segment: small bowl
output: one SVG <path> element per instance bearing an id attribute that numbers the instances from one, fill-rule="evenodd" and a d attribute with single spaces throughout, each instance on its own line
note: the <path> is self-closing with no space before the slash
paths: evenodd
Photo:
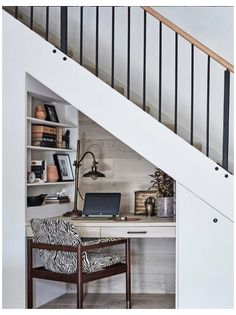
<path id="1" fill-rule="evenodd" d="M 31 196 L 27 197 L 27 205 L 28 207 L 41 206 L 43 203 L 47 194 L 42 194 L 35 196 Z"/>

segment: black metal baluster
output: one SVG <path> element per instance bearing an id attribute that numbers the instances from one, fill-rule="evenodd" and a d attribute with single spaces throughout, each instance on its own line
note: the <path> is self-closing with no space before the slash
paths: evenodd
<path id="1" fill-rule="evenodd" d="M 162 101 L 162 22 L 160 22 L 159 29 L 159 120 L 161 123 L 161 113 L 162 107 L 161 109 Z"/>
<path id="2" fill-rule="evenodd" d="M 67 24 L 68 11 L 68 7 L 64 6 L 62 7 L 61 8 L 61 20 L 60 37 L 60 48 L 63 53 L 67 54 L 67 30 L 68 22 Z"/>
<path id="3" fill-rule="evenodd" d="M 99 7 L 96 7 L 96 49 L 95 64 L 95 73 L 97 77 L 98 75 L 98 61 L 99 55 L 98 57 L 99 50 L 99 46 L 98 48 L 99 44 L 98 40 L 99 34 Z"/>
<path id="4" fill-rule="evenodd" d="M 115 8 L 113 5 L 112 10 L 112 41 L 111 58 L 111 87 L 114 87 L 114 52 L 115 36 Z"/>
<path id="5" fill-rule="evenodd" d="M 229 70 L 225 70 L 224 73 L 224 100 L 223 119 L 223 147 L 222 166 L 223 168 L 228 171 L 228 153 L 229 147 L 228 149 L 229 137 L 229 110 L 230 90 L 230 72 Z"/>
<path id="6" fill-rule="evenodd" d="M 143 49 L 143 109 L 145 112 L 146 106 L 146 12 L 144 9 L 144 28 Z"/>
<path id="7" fill-rule="evenodd" d="M 208 56 L 207 71 L 207 108 L 206 129 L 206 156 L 209 156 L 209 122 L 210 104 L 210 56 Z"/>
<path id="8" fill-rule="evenodd" d="M 30 10 L 30 29 L 33 30 L 33 8 L 31 5 Z"/>
<path id="9" fill-rule="evenodd" d="M 175 119 L 174 130 L 177 135 L 177 120 L 178 114 L 177 109 L 178 93 L 178 33 L 175 33 Z"/>
<path id="10" fill-rule="evenodd" d="M 190 132 L 190 142 L 192 146 L 193 144 L 193 129 L 194 107 L 194 46 L 195 45 L 191 44 L 191 115 Z"/>
<path id="11" fill-rule="evenodd" d="M 127 98 L 130 99 L 130 12 L 131 14 L 130 9 L 130 7 L 128 7 L 127 20 L 128 27 L 127 32 Z"/>
<path id="12" fill-rule="evenodd" d="M 46 10 L 46 29 L 45 38 L 48 42 L 49 28 L 49 8 L 47 5 Z"/>
<path id="13" fill-rule="evenodd" d="M 18 16 L 18 6 L 16 6 L 15 9 L 15 17 L 17 20 Z"/>
<path id="14" fill-rule="evenodd" d="M 80 7 L 80 65 L 83 65 L 83 7 Z"/>

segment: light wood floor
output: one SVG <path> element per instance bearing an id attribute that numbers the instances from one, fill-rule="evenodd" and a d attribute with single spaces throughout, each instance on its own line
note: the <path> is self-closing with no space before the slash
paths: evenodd
<path id="1" fill-rule="evenodd" d="M 171 309 L 175 308 L 175 294 L 132 294 L 132 309 Z M 84 295 L 84 302 L 83 304 L 85 309 L 121 309 L 125 308 L 125 294 L 95 294 L 91 293 Z M 71 309 L 76 308 L 76 294 L 72 293 L 68 293 L 55 299 L 44 305 L 39 308 L 43 309 Z"/>

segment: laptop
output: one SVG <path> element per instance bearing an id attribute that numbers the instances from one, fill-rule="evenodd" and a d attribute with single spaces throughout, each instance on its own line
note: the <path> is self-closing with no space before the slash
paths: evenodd
<path id="1" fill-rule="evenodd" d="M 88 218 L 110 218 L 119 216 L 119 209 L 120 205 L 121 193 L 86 193 L 85 195 L 85 199 L 83 211 L 83 217 Z"/>

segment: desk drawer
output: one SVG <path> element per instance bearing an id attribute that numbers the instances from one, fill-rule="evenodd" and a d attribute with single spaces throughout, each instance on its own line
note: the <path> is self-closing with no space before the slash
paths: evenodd
<path id="1" fill-rule="evenodd" d="M 174 238 L 175 236 L 175 227 L 147 227 L 143 226 L 137 227 L 130 227 L 126 226 L 128 227 L 101 227 L 101 237 L 119 237 L 140 238 Z"/>
<path id="2" fill-rule="evenodd" d="M 80 236 L 80 237 L 95 238 L 100 238 L 100 227 L 84 226 L 77 226 L 76 228 Z"/>

